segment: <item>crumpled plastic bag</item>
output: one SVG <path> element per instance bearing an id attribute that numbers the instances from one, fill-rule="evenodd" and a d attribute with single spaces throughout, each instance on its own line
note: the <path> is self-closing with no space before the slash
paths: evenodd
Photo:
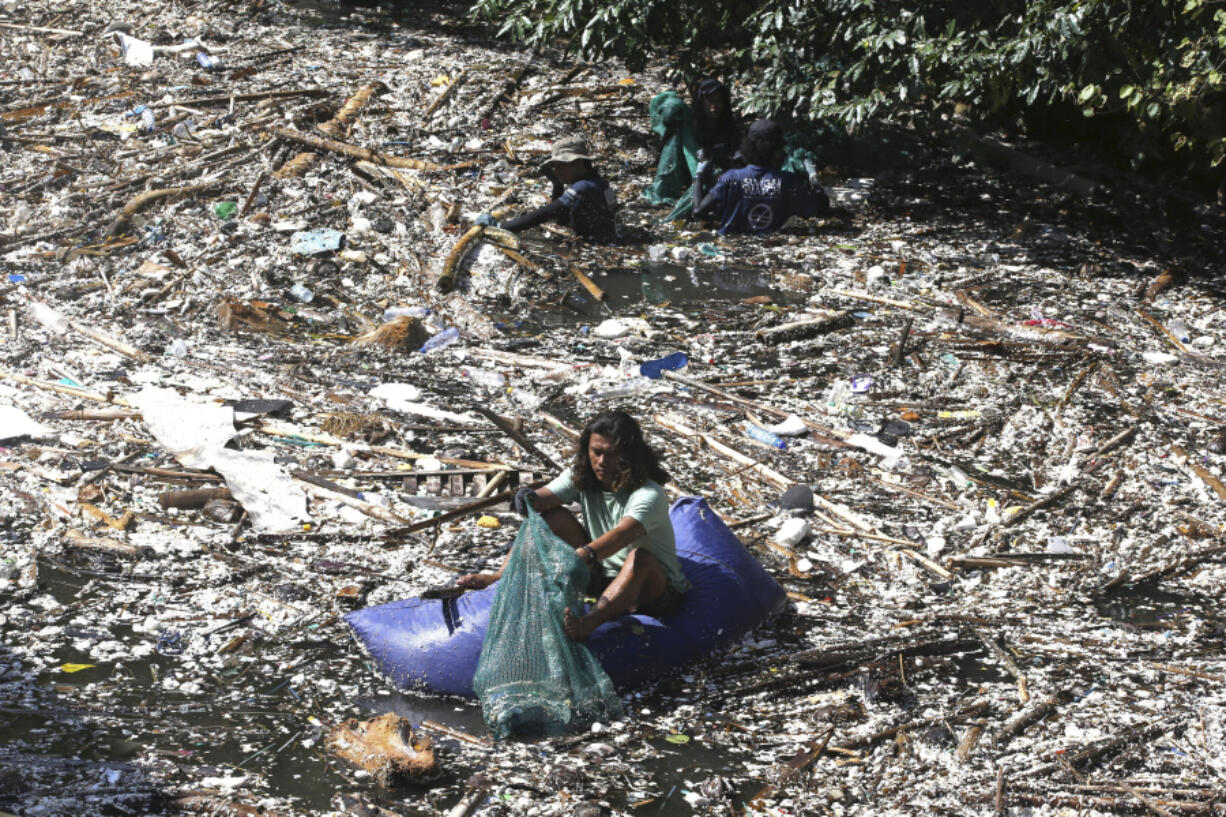
<path id="1" fill-rule="evenodd" d="M 184 399 L 171 389 L 147 387 L 132 398 L 133 405 L 140 409 L 146 426 L 158 441 L 185 467 L 201 469 L 213 468 L 222 476 L 232 495 L 248 513 L 253 529 L 261 533 L 277 533 L 295 529 L 310 518 L 306 512 L 307 498 L 281 466 L 275 463 L 271 451 L 239 451 L 223 447 L 237 432 L 234 426 L 234 408 L 196 403 Z"/>

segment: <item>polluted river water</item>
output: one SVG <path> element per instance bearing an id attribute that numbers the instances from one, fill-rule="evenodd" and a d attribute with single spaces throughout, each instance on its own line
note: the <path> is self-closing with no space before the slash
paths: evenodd
<path id="1" fill-rule="evenodd" d="M 479 773 L 487 785 L 469 815 L 867 816 L 906 815 L 1226 814 L 1226 624 L 1219 606 L 1226 575 L 1226 419 L 1221 386 L 1226 354 L 1219 258 L 1205 238 L 1226 228 L 1214 206 L 1173 225 L 1117 173 L 1101 174 L 1116 193 L 1086 200 L 1006 174 L 905 129 L 866 130 L 824 156 L 822 171 L 840 205 L 835 218 L 795 221 L 769 239 L 721 238 L 667 222 L 639 196 L 656 163 L 646 104 L 671 82 L 662 63 L 640 72 L 507 46 L 451 6 L 407 4 L 397 11 L 322 5 L 306 13 L 276 3 L 152 8 L 138 13 L 70 0 L 3 11 L 3 195 L 13 203 L 0 235 L 0 412 L 0 810 L 10 814 L 451 815 Z M 725 650 L 622 697 L 625 718 L 563 738 L 490 744 L 476 704 L 391 688 L 343 624 L 346 612 L 414 596 L 496 563 L 519 525 L 506 492 L 555 475 L 574 453 L 571 437 L 597 410 L 627 408 L 663 455 L 675 494 L 703 495 L 789 595 L 783 612 Z M 548 193 L 536 170 L 561 132 L 586 133 L 621 201 L 627 240 L 604 248 L 546 229 L 523 235 L 516 260 L 490 241 L 475 242 L 449 293 L 438 282 L 480 212 L 537 207 Z M 388 790 L 327 748 L 336 726 L 396 711 L 436 746 L 439 776 Z M 658 379 L 639 377 L 640 365 L 682 353 L 688 364 Z M 294 247 L 340 233 L 346 244 L 306 257 Z M 782 507 L 793 486 L 808 486 L 812 500 Z M 750 431 L 777 428 L 782 449 Z M 517 438 L 476 409 L 506 417 Z M 452 342 L 422 354 L 427 336 Z M 422 318 L 383 322 L 393 309 Z M 598 302 L 575 269 L 606 294 Z"/>

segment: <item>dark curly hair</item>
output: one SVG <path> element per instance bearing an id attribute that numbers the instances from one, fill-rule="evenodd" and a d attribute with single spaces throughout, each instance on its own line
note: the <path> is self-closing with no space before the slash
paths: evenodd
<path id="1" fill-rule="evenodd" d="M 743 157 L 748 164 L 762 166 L 773 166 L 777 164 L 784 147 L 783 131 L 775 121 L 767 119 L 759 119 L 752 124 L 742 143 L 741 150 Z"/>
<path id="2" fill-rule="evenodd" d="M 592 434 L 598 434 L 614 442 L 620 455 L 621 467 L 613 483 L 613 490 L 618 493 L 636 490 L 652 479 L 662 486 L 669 481 L 670 477 L 660 464 L 660 457 L 646 442 L 640 426 L 636 420 L 626 412 L 620 410 L 602 413 L 591 419 L 582 432 L 578 442 L 572 466 L 572 477 L 578 491 L 604 491 L 591 466 L 588 452 Z"/>

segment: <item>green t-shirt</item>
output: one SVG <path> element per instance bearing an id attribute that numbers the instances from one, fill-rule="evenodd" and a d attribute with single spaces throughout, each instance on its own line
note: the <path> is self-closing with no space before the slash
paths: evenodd
<path id="1" fill-rule="evenodd" d="M 601 490 L 578 492 L 569 468 L 544 487 L 565 503 L 579 502 L 589 535 L 595 540 L 616 526 L 624 517 L 629 516 L 642 524 L 646 532 L 644 536 L 603 560 L 616 570 L 620 570 L 631 550 L 642 547 L 658 560 L 664 569 L 671 587 L 680 594 L 688 591 L 691 585 L 682 571 L 676 555 L 675 533 L 669 515 L 669 505 L 666 494 L 660 485 L 651 480 L 635 491 L 615 493 Z"/>

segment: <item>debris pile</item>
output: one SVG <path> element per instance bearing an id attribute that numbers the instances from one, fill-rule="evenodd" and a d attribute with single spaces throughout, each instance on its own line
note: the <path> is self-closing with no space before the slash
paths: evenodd
<path id="1" fill-rule="evenodd" d="M 50 8 L 5 4 L 0 12 L 0 141 L 4 141 L 0 401 L 0 810 L 27 815 L 186 812 L 257 814 L 1226 814 L 1226 623 L 1219 605 L 1226 578 L 1226 310 L 1214 274 L 1221 212 L 1188 207 L 1184 224 L 1015 182 L 899 131 L 884 141 L 900 160 L 827 167 L 841 217 L 795 224 L 765 241 L 729 239 L 667 223 L 640 198 L 655 160 L 645 109 L 664 76 L 511 51 L 448 8 L 341 15 L 262 2 L 122 10 L 69 0 Z M 507 505 L 517 486 L 552 478 L 567 462 L 585 418 L 611 406 L 630 409 L 665 456 L 674 495 L 704 495 L 790 593 L 792 607 L 737 647 L 624 699 L 625 718 L 536 744 L 490 742 L 471 704 L 392 691 L 371 673 L 340 619 L 349 609 L 421 594 L 500 558 L 519 521 Z M 577 131 L 589 137 L 621 199 L 626 241 L 592 247 L 555 228 L 518 237 L 472 223 L 478 214 L 537 206 L 549 190 L 535 172 L 553 139 Z M 339 762 L 333 750 L 385 711 L 385 736 L 405 753 L 389 767 Z"/>

